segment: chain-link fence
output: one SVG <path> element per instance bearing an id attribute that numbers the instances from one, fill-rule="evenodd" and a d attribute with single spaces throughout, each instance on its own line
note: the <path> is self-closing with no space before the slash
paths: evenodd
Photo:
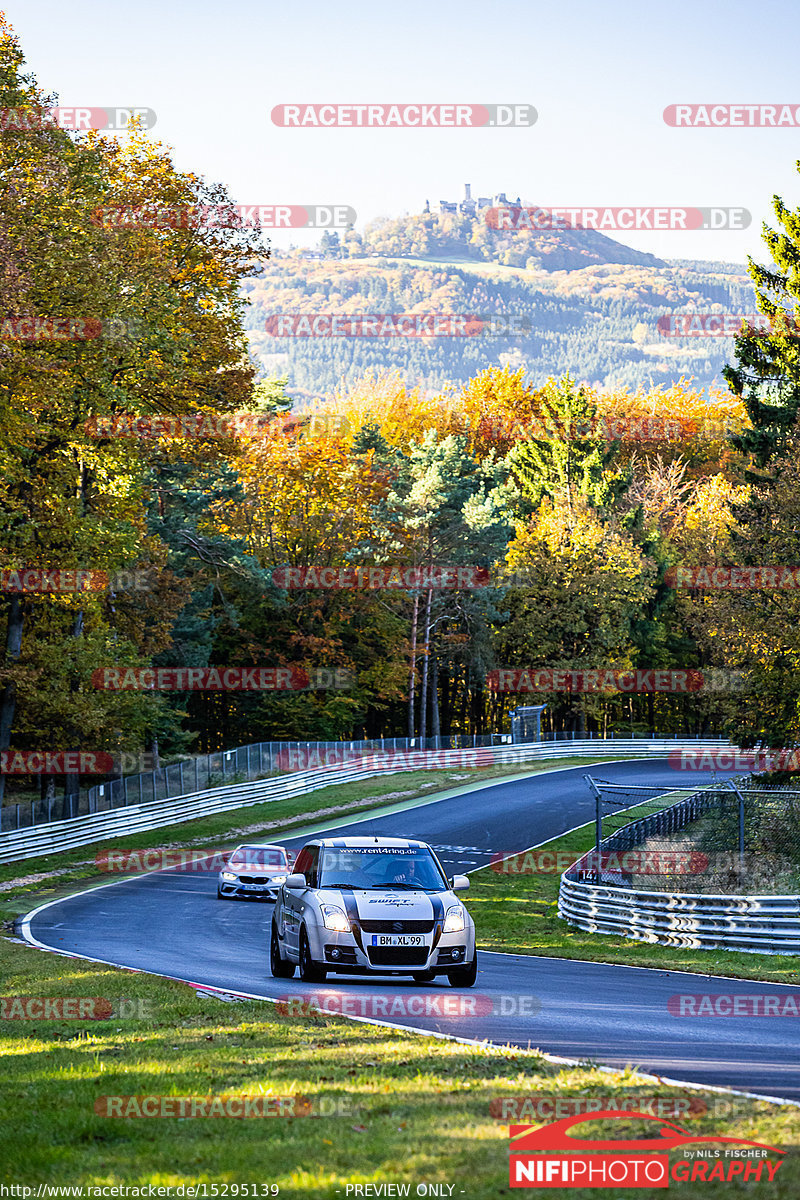
<path id="1" fill-rule="evenodd" d="M 613 784 L 591 779 L 599 805 L 600 849 L 584 857 L 568 877 L 641 890 L 726 895 L 782 895 L 800 893 L 800 791 L 785 785 L 769 786 L 749 776 L 710 785 L 700 790 L 653 794 L 656 789 Z"/>
<path id="2" fill-rule="evenodd" d="M 133 805 L 172 798 L 216 787 L 254 780 L 285 772 L 306 770 L 354 760 L 360 756 L 414 750 L 458 749 L 506 744 L 511 740 L 510 735 L 490 734 L 419 739 L 398 738 L 346 741 L 289 742 L 285 741 L 262 742 L 205 755 L 192 756 L 149 772 L 112 778 L 72 794 L 58 795 L 16 804 L 6 804 L 0 811 L 0 832 L 17 829 Z"/>
<path id="3" fill-rule="evenodd" d="M 455 735 L 424 739 L 394 738 L 342 741 L 271 741 L 190 757 L 145 773 L 120 776 L 98 783 L 74 793 L 27 800 L 23 803 L 5 803 L 0 810 L 0 832 L 13 830 L 150 801 L 167 799 L 227 784 L 251 781 L 281 772 L 305 770 L 352 760 L 361 755 L 418 750 L 447 750 L 497 746 L 511 743 L 513 734 L 492 733 L 483 735 Z M 619 732 L 602 735 L 597 732 L 559 731 L 538 736 L 531 725 L 519 729 L 513 739 L 515 743 L 534 741 L 560 742 L 575 740 L 628 740 L 657 738 L 679 740 L 677 734 Z"/>

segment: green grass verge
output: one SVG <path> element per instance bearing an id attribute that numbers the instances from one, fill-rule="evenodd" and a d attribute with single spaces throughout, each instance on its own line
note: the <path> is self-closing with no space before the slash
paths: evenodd
<path id="1" fill-rule="evenodd" d="M 702 951 L 649 944 L 616 936 L 585 932 L 570 925 L 558 915 L 559 873 L 504 874 L 498 864 L 470 874 L 470 909 L 476 924 L 479 948 L 509 953 L 542 955 L 608 963 L 793 984 L 800 984 L 800 957 L 753 954 L 734 951 Z M 574 860 L 594 846 L 594 823 L 546 843 L 541 850 L 569 853 Z"/>
<path id="2" fill-rule="evenodd" d="M 476 1048 L 329 1017 L 288 1017 L 263 1001 L 229 1004 L 194 993 L 187 985 L 47 954 L 0 939 L 0 968 L 5 996 L 129 998 L 148 1004 L 148 1018 L 95 1021 L 0 1020 L 0 1052 L 2 1059 L 0 1181 L 6 1184 L 80 1186 L 162 1186 L 211 1185 L 277 1184 L 282 1200 L 345 1197 L 347 1185 L 408 1184 L 412 1197 L 420 1183 L 453 1184 L 452 1196 L 475 1200 L 508 1194 L 508 1125 L 492 1116 L 490 1104 L 512 1096 L 594 1100 L 604 1106 L 630 1107 L 642 1097 L 676 1098 L 684 1107 L 704 1096 L 709 1110 L 677 1119 L 694 1133 L 749 1138 L 790 1151 L 764 1196 L 794 1199 L 800 1192 L 797 1109 L 661 1086 L 631 1072 L 607 1073 L 588 1065 L 569 1067 L 552 1064 L 536 1053 Z M 204 1098 L 239 1096 L 306 1096 L 314 1110 L 338 1115 L 262 1119 L 116 1118 L 99 1115 L 94 1107 L 101 1097 L 157 1095 Z M 653 1126 L 630 1118 L 579 1129 L 585 1137 L 653 1137 Z M 702 1185 L 705 1200 L 729 1200 L 732 1191 L 753 1185 L 715 1182 Z M 698 1196 L 698 1183 L 671 1183 L 670 1194 L 682 1200 Z M 608 1200 L 609 1189 L 570 1189 L 575 1200 Z"/>
<path id="3" fill-rule="evenodd" d="M 424 797 L 455 787 L 525 773 L 534 773 L 608 760 L 577 756 L 573 758 L 484 768 L 455 768 L 401 772 L 351 783 L 334 784 L 304 796 L 241 808 L 113 840 L 106 839 L 93 845 L 0 866 L 0 920 L 10 920 L 41 903 L 69 894 L 81 887 L 114 879 L 98 867 L 94 858 L 100 846 L 135 849 L 209 846 L 227 848 L 249 837 L 280 841 L 280 835 L 324 819 L 338 820 L 349 815 L 364 815 L 387 804 Z"/>

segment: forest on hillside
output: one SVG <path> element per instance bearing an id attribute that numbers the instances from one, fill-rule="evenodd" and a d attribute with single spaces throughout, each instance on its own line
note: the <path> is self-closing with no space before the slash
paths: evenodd
<path id="1" fill-rule="evenodd" d="M 370 371 L 397 371 L 432 392 L 463 384 L 477 372 L 497 364 L 524 368 L 532 382 L 539 384 L 566 371 L 594 388 L 640 388 L 692 379 L 698 387 L 721 386 L 724 365 L 732 350 L 732 339 L 717 336 L 669 337 L 662 334 L 664 319 L 684 311 L 750 313 L 756 311 L 752 285 L 743 267 L 737 274 L 705 264 L 648 265 L 611 262 L 560 270 L 452 262 L 429 262 L 417 257 L 340 258 L 337 250 L 327 250 L 325 259 L 309 259 L 300 251 L 276 257 L 243 286 L 251 305 L 245 318 L 251 349 L 265 371 L 285 375 L 293 395 L 302 402 L 332 396 Z M 276 314 L 350 314 L 355 313 L 463 313 L 498 319 L 495 333 L 467 337 L 348 337 L 273 336 Z"/>

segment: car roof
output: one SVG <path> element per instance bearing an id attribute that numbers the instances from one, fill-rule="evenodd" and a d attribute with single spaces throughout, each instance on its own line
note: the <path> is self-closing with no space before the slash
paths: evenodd
<path id="1" fill-rule="evenodd" d="M 411 839 L 378 836 L 362 837 L 343 837 L 339 838 L 333 837 L 319 839 L 318 844 L 326 848 L 367 848 L 371 847 L 380 848 L 429 848 L 425 842 Z"/>
<path id="2" fill-rule="evenodd" d="M 285 853 L 285 847 L 275 844 L 255 842 L 246 842 L 240 844 L 235 847 L 234 853 L 238 850 L 246 848 L 249 849 L 260 849 L 281 851 L 281 852 Z"/>

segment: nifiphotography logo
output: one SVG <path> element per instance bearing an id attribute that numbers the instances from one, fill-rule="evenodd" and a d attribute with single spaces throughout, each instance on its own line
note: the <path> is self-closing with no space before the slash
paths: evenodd
<path id="1" fill-rule="evenodd" d="M 596 1187 L 616 1188 L 649 1187 L 669 1188 L 670 1183 L 734 1181 L 772 1182 L 783 1160 L 772 1161 L 771 1155 L 784 1155 L 784 1151 L 769 1145 L 738 1138 L 715 1135 L 695 1135 L 677 1125 L 645 1113 L 610 1111 L 579 1114 L 542 1126 L 510 1125 L 510 1187 Z M 573 1125 L 621 1118 L 627 1122 L 634 1118 L 658 1124 L 657 1137 L 640 1139 L 593 1140 L 570 1136 L 568 1132 Z M 667 1151 L 679 1151 L 690 1144 L 714 1145 L 692 1152 L 686 1151 L 671 1163 Z"/>

